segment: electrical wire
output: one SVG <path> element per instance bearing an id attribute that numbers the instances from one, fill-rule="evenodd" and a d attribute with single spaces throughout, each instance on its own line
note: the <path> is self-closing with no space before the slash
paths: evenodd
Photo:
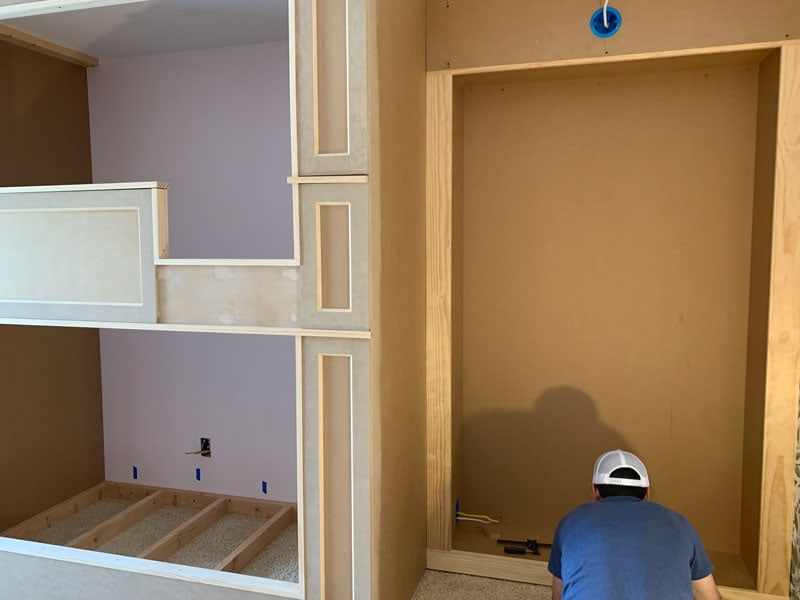
<path id="1" fill-rule="evenodd" d="M 487 524 L 499 523 L 499 520 L 493 518 L 487 515 L 475 514 L 468 513 L 457 511 L 456 514 L 456 520 L 462 520 L 473 521 L 482 523 Z"/>
<path id="2" fill-rule="evenodd" d="M 607 30 L 609 28 L 608 17 L 608 13 L 607 9 L 608 9 L 609 0 L 604 0 L 603 10 L 603 14 L 604 26 Z"/>

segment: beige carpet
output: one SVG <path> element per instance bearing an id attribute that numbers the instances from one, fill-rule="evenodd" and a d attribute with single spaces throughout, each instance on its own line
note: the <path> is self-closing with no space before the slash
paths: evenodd
<path id="1" fill-rule="evenodd" d="M 541 600 L 551 600 L 551 588 L 549 587 L 490 579 L 435 571 L 426 571 L 414 595 L 412 600 Z"/>

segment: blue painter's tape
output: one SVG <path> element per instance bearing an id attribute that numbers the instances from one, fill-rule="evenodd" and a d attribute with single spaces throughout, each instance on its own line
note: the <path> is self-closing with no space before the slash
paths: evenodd
<path id="1" fill-rule="evenodd" d="M 138 479 L 138 468 L 134 465 L 132 468 L 132 477 L 134 480 Z"/>
<path id="2" fill-rule="evenodd" d="M 266 481 L 262 481 L 262 491 L 265 496 L 268 492 L 267 482 Z"/>
<path id="3" fill-rule="evenodd" d="M 589 23 L 592 33 L 596 36 L 602 38 L 607 38 L 616 34 L 622 26 L 622 17 L 620 12 L 616 9 L 609 6 L 607 9 L 608 28 L 605 24 L 603 14 L 603 9 L 601 8 L 594 12 L 591 17 Z"/>
<path id="4" fill-rule="evenodd" d="M 196 468 L 196 472 L 195 476 L 197 481 L 200 481 L 201 479 L 201 470 L 200 468 Z"/>

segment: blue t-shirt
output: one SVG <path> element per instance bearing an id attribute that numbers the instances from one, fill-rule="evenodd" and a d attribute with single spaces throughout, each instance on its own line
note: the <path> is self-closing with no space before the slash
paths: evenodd
<path id="1" fill-rule="evenodd" d="M 644 600 L 692 600 L 691 582 L 712 574 L 713 568 L 695 529 L 687 519 L 662 505 L 628 496 L 617 496 L 579 506 L 561 520 L 555 534 L 548 568 L 553 575 L 563 581 L 562 600 Z"/>

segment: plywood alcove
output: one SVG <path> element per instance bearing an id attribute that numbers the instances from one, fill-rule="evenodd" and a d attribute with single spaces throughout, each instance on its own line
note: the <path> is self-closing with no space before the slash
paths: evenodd
<path id="1" fill-rule="evenodd" d="M 428 228 L 429 567 L 548 584 L 545 562 L 506 557 L 494 536 L 550 542 L 560 517 L 590 498 L 592 461 L 603 451 L 620 447 L 639 453 L 650 469 L 653 499 L 686 515 L 695 525 L 711 555 L 720 585 L 774 594 L 788 594 L 797 374 L 795 316 L 781 307 L 798 288 L 792 227 L 798 165 L 788 140 L 797 129 L 797 46 L 728 49 L 709 53 L 533 65 L 511 71 L 429 73 L 429 149 Z M 453 519 L 457 500 L 462 511 L 498 516 L 501 524 L 490 527 Z"/>

